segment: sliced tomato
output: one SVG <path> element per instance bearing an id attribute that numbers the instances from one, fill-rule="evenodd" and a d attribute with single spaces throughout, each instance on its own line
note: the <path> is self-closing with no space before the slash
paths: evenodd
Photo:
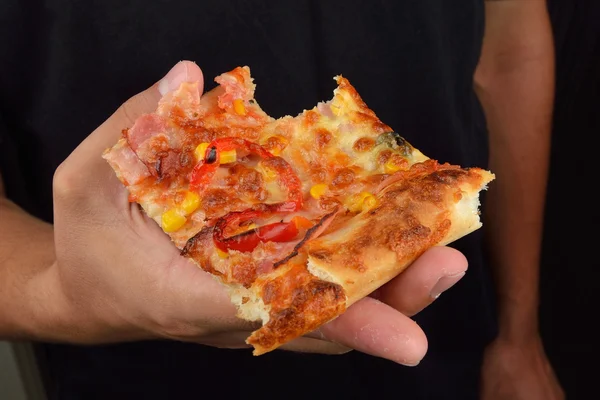
<path id="1" fill-rule="evenodd" d="M 295 223 L 278 222 L 260 227 L 228 238 L 215 237 L 215 245 L 222 251 L 233 250 L 244 252 L 252 252 L 260 242 L 285 242 L 293 240 L 298 234 L 298 229 Z"/>

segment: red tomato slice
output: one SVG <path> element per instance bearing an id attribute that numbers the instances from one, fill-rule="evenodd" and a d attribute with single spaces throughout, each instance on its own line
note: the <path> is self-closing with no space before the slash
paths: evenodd
<path id="1" fill-rule="evenodd" d="M 242 252 L 251 252 L 261 242 L 285 242 L 293 240 L 298 235 L 298 229 L 295 223 L 290 223 L 279 222 L 260 227 L 223 240 L 216 241 L 216 245 L 223 251 L 230 250 L 234 250 Z"/>

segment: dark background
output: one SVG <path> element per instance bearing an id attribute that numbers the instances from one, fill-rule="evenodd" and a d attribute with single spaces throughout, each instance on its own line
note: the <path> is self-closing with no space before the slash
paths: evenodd
<path id="1" fill-rule="evenodd" d="M 600 357 L 597 301 L 600 290 L 600 260 L 594 252 L 598 243 L 600 220 L 599 204 L 596 196 L 598 183 L 597 170 L 600 128 L 600 0 L 550 0 L 549 4 L 555 37 L 557 65 L 557 80 L 551 167 L 546 211 L 547 215 L 543 248 L 541 302 L 541 326 L 546 348 L 569 399 L 586 399 L 597 398 L 598 367 L 597 361 Z"/>

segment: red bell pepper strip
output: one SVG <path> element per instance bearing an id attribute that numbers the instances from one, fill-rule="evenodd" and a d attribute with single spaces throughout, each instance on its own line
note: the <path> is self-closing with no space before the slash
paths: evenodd
<path id="1" fill-rule="evenodd" d="M 218 220 L 215 224 L 213 238 L 216 246 L 223 251 L 230 249 L 241 251 L 252 251 L 261 242 L 271 241 L 278 242 L 291 240 L 298 234 L 298 228 L 295 223 L 276 223 L 257 228 L 229 238 L 225 238 L 223 232 L 225 228 L 230 226 L 239 227 L 244 223 L 262 217 L 266 217 L 276 214 L 295 212 L 302 207 L 303 199 L 301 188 L 301 182 L 291 167 L 285 160 L 281 159 L 283 162 L 277 164 L 281 183 L 288 191 L 288 200 L 277 204 L 262 204 L 244 211 L 229 213 Z M 236 149 L 245 150 L 265 159 L 276 157 L 261 146 L 245 139 L 229 137 L 217 139 L 210 143 L 206 150 L 203 161 L 197 164 L 190 175 L 190 190 L 202 191 L 211 181 L 220 164 L 220 152 Z"/>
<path id="2" fill-rule="evenodd" d="M 274 156 L 260 145 L 244 139 L 232 137 L 215 139 L 207 148 L 204 156 L 204 160 L 196 165 L 190 174 L 190 190 L 202 191 L 211 181 L 220 164 L 220 152 L 236 149 L 246 150 L 251 153 L 255 154 L 264 159 L 274 158 Z M 301 206 L 303 199 L 301 188 L 301 182 L 291 167 L 286 161 L 282 159 L 281 168 L 277 171 L 280 175 L 282 185 L 288 190 L 288 196 L 290 200 L 296 202 Z"/>

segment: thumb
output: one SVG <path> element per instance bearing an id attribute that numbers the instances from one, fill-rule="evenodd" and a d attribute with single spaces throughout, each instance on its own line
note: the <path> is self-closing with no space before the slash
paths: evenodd
<path id="1" fill-rule="evenodd" d="M 176 89 L 184 82 L 198 82 L 198 90 L 202 95 L 203 87 L 203 73 L 195 63 L 188 61 L 181 61 L 174 66 L 163 78 L 144 91 L 135 95 L 124 103 L 103 123 L 80 144 L 59 167 L 55 173 L 54 185 L 57 185 L 57 176 L 61 176 L 60 183 L 66 192 L 71 193 L 73 189 L 93 186 L 93 181 L 101 179 L 101 175 L 114 177 L 114 173 L 102 157 L 104 150 L 115 145 L 122 134 L 123 130 L 132 126 L 137 118 L 144 114 L 153 112 L 157 107 L 162 96 Z M 94 175 L 96 179 L 92 179 L 90 175 Z"/>
<path id="2" fill-rule="evenodd" d="M 89 149 L 95 153 L 101 154 L 104 149 L 115 144 L 121 134 L 122 130 L 132 126 L 137 118 L 144 114 L 155 111 L 161 97 L 172 91 L 177 89 L 183 82 L 198 82 L 198 89 L 201 96 L 203 89 L 203 75 L 201 69 L 194 63 L 190 61 L 181 61 L 174 66 L 162 79 L 144 91 L 133 96 L 124 103 L 99 127 L 85 140 L 89 142 Z"/>

